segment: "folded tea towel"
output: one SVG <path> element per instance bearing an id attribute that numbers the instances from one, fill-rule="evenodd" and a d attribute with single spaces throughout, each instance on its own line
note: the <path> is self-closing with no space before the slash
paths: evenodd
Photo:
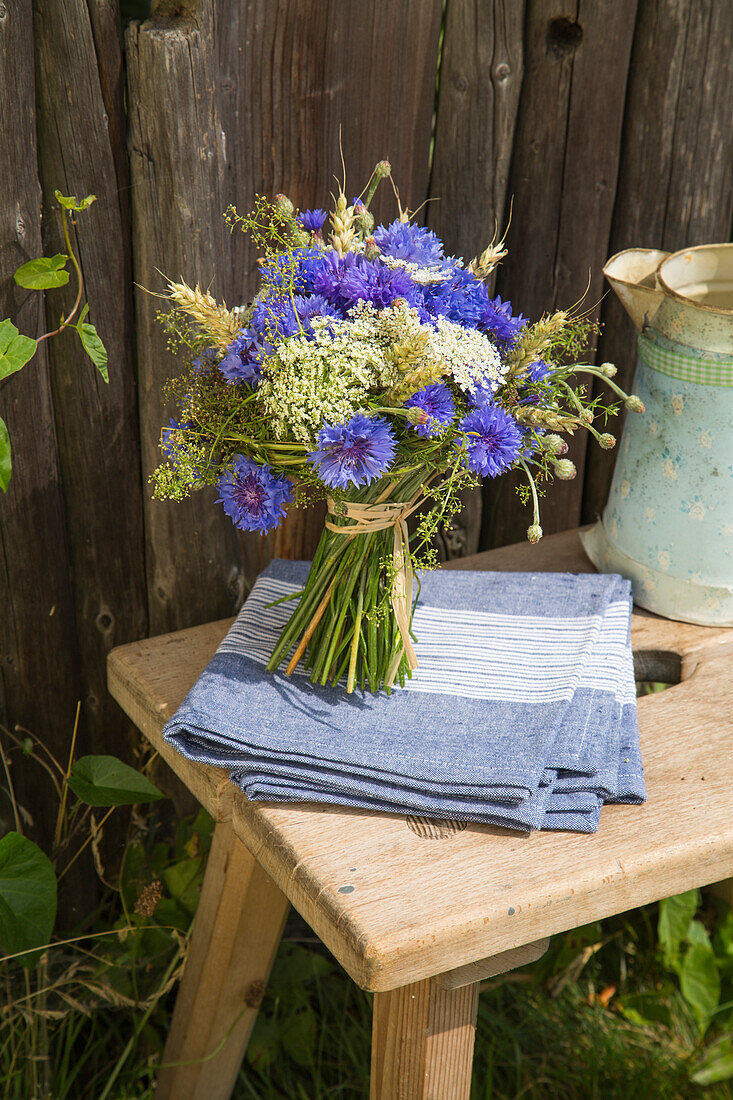
<path id="1" fill-rule="evenodd" d="M 187 758 L 228 768 L 232 779 L 251 800 L 320 802 L 394 813 L 413 813 L 496 824 L 525 831 L 542 828 L 596 831 L 603 801 L 642 803 L 645 793 L 639 746 L 630 633 L 630 583 L 616 575 L 444 571 L 425 574 L 413 623 L 420 666 L 403 688 L 396 687 L 390 695 L 314 686 L 300 667 L 290 678 L 263 668 L 292 609 L 292 602 L 272 603 L 301 590 L 309 563 L 275 561 L 261 574 L 225 640 L 164 731 L 165 737 Z"/>

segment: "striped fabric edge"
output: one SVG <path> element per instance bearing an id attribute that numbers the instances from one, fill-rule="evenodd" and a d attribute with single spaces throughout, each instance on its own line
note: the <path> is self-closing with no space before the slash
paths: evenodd
<path id="1" fill-rule="evenodd" d="M 720 387 L 733 387 L 733 359 L 719 361 L 687 356 L 664 348 L 641 333 L 638 338 L 639 355 L 647 367 L 653 370 L 678 380 L 696 384 Z"/>
<path id="2" fill-rule="evenodd" d="M 636 699 L 633 674 L 629 675 L 630 648 L 628 641 L 629 607 L 625 601 L 611 603 L 604 614 L 570 617 L 513 616 L 491 612 L 453 611 L 451 637 L 446 638 L 444 609 L 417 606 L 413 627 L 418 638 L 419 667 L 405 687 L 411 692 L 451 695 L 502 702 L 558 702 L 570 700 L 578 688 L 609 692 L 623 705 Z M 217 653 L 243 655 L 264 668 L 292 609 L 289 601 L 266 609 L 268 603 L 301 590 L 294 584 L 260 577 Z M 307 672 L 296 668 L 295 679 L 307 678 Z"/>

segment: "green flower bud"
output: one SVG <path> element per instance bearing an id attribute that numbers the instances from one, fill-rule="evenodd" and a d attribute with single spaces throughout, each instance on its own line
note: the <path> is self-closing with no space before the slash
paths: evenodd
<path id="1" fill-rule="evenodd" d="M 286 217 L 292 216 L 295 208 L 291 200 L 285 194 L 279 194 L 275 196 L 275 205 L 279 213 L 280 213 Z"/>
<path id="2" fill-rule="evenodd" d="M 373 236 L 368 236 L 365 241 L 365 249 L 364 254 L 366 258 L 371 261 L 375 260 L 379 257 L 380 251 Z"/>
<path id="3" fill-rule="evenodd" d="M 554 475 L 561 480 L 571 480 L 576 477 L 577 471 L 574 463 L 568 459 L 562 458 L 554 463 Z"/>
<path id="4" fill-rule="evenodd" d="M 629 395 L 625 401 L 625 407 L 630 411 L 640 413 L 645 413 L 645 404 L 635 395 Z"/>
<path id="5" fill-rule="evenodd" d="M 553 455 L 562 455 L 566 453 L 568 449 L 567 444 L 559 434 L 551 433 L 543 437 L 542 444 L 543 450 Z"/>
<path id="6" fill-rule="evenodd" d="M 375 165 L 374 173 L 377 177 L 382 178 L 390 175 L 391 171 L 391 163 L 387 160 L 382 160 Z"/>
<path id="7" fill-rule="evenodd" d="M 408 422 L 413 425 L 425 425 L 428 421 L 428 414 L 424 409 L 412 406 L 407 409 L 407 413 L 406 417 Z"/>
<path id="8" fill-rule="evenodd" d="M 599 445 L 604 449 L 612 449 L 616 443 L 616 439 L 612 434 L 604 433 L 599 436 L 598 439 Z"/>
<path id="9" fill-rule="evenodd" d="M 530 543 L 535 544 L 539 542 L 543 534 L 541 526 L 538 524 L 532 524 L 527 531 L 527 538 Z"/>
<path id="10" fill-rule="evenodd" d="M 617 373 L 617 369 L 615 365 L 609 362 L 605 362 L 600 365 L 599 370 L 605 377 L 609 378 L 613 378 Z"/>
<path id="11" fill-rule="evenodd" d="M 583 424 L 588 425 L 593 424 L 593 416 L 592 412 L 588 409 L 582 409 L 579 413 L 579 419 Z"/>

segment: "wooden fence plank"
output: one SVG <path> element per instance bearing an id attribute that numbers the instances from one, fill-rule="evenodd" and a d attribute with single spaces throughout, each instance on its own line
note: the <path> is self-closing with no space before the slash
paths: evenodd
<path id="1" fill-rule="evenodd" d="M 109 26 L 110 16 L 120 21 L 116 3 L 96 10 L 98 25 L 96 35 L 85 0 L 36 0 L 35 17 L 39 158 L 45 203 L 44 243 L 47 254 L 66 251 L 52 193 L 56 187 L 64 194 L 97 194 L 97 202 L 79 218 L 78 234 L 72 231 L 84 277 L 91 322 L 97 326 L 109 353 L 109 385 L 105 384 L 72 332 L 50 342 L 49 353 L 68 531 L 82 678 L 83 717 L 92 750 L 130 756 L 136 735 L 106 690 L 106 655 L 112 647 L 147 633 L 139 437 L 134 363 L 132 299 L 126 158 L 120 116 L 123 110 L 118 74 L 121 66 L 121 42 Z M 47 321 L 50 329 L 62 308 L 70 310 L 77 290 L 73 278 L 67 287 L 47 299 Z"/>
<path id="2" fill-rule="evenodd" d="M 153 290 L 162 288 L 159 272 L 206 286 L 215 274 L 226 267 L 219 175 L 221 133 L 216 102 L 210 5 L 206 2 L 194 20 L 159 17 L 129 26 L 126 39 L 128 82 L 130 171 L 131 175 L 134 272 L 136 283 Z M 145 486 L 148 603 L 150 630 L 156 633 L 232 614 L 243 597 L 241 557 L 235 529 L 215 500 L 214 492 L 207 489 L 184 503 L 152 501 Z M 162 383 L 177 370 L 155 315 L 160 303 L 143 290 L 135 291 L 142 461 L 144 481 L 160 460 L 158 445 L 166 408 Z"/>
<path id="3" fill-rule="evenodd" d="M 592 273 L 586 304 L 598 302 L 602 285 L 601 267 L 606 257 L 615 190 L 626 84 L 637 0 L 576 0 L 571 5 L 557 0 L 529 0 L 525 32 L 525 70 L 513 156 L 509 190 L 514 199 L 513 225 L 508 238 L 509 255 L 498 275 L 497 286 L 502 297 L 511 299 L 514 309 L 534 319 L 557 306 L 567 307 L 580 298 Z M 514 478 L 504 478 L 486 490 L 483 541 L 488 545 L 500 545 L 522 537 L 531 519 L 513 496 Z M 543 529 L 548 533 L 576 525 L 581 513 L 581 477 L 574 481 L 557 483 L 550 488 L 543 511 Z M 586 436 L 578 432 L 570 452 L 582 472 Z"/>
<path id="4" fill-rule="evenodd" d="M 78 696 L 78 666 L 62 496 L 56 453 L 56 441 L 46 356 L 43 350 L 24 370 L 0 384 L 0 414 L 7 421 L 13 443 L 14 469 L 8 493 L 0 498 L 0 721 L 11 729 L 18 722 L 34 732 L 60 757 L 67 750 Z M 30 0 L 11 0 L 4 5 L 0 28 L 0 104 L 0 147 L 4 151 L 0 168 L 0 317 L 10 316 L 21 332 L 35 337 L 43 327 L 43 299 L 38 293 L 20 290 L 11 277 L 18 265 L 42 254 L 40 225 L 41 195 L 37 172 L 32 17 Z M 35 818 L 32 835 L 43 842 L 52 836 L 56 807 L 51 785 L 46 786 L 35 763 L 18 755 L 12 768 L 17 798 Z M 6 801 L 1 811 L 4 827 L 15 828 Z"/>
<path id="5" fill-rule="evenodd" d="M 509 168 L 523 73 L 524 0 L 486 2 L 472 0 L 463 4 L 448 4 L 440 66 L 435 141 L 427 222 L 445 242 L 447 253 L 470 259 L 489 243 L 495 229 L 503 231 Z M 440 555 L 444 560 L 478 551 L 482 512 L 482 488 L 464 493 L 464 505 L 450 529 L 438 537 Z"/>
<path id="6" fill-rule="evenodd" d="M 733 215 L 733 127 L 730 123 L 730 105 L 733 101 L 733 68 L 730 61 L 733 44 L 733 6 L 708 0 L 648 0 L 640 6 L 633 50 L 617 194 L 608 255 L 633 246 L 673 250 L 702 243 L 729 240 Z M 636 332 L 612 292 L 603 301 L 604 328 L 599 343 L 599 359 L 616 363 L 620 385 L 630 387 L 636 363 Z M 583 490 L 583 521 L 591 522 L 604 508 L 615 462 L 615 453 L 588 449 Z"/>
<path id="7" fill-rule="evenodd" d="M 253 0 L 245 4 L 229 0 L 214 6 L 223 138 L 225 201 L 249 210 L 255 194 L 287 193 L 300 208 L 325 207 L 335 187 L 334 176 L 341 178 L 340 133 L 347 170 L 347 195 L 350 200 L 366 183 L 377 159 L 390 158 L 403 203 L 415 208 L 426 198 L 428 159 L 442 3 L 438 0 L 384 0 L 380 5 L 345 4 L 338 0 Z M 255 544 L 256 560 L 247 555 L 247 574 L 262 568 L 272 553 L 290 557 L 311 557 L 322 529 L 323 509 L 313 509 L 308 513 L 294 511 L 272 538 Z M 232 301 L 243 301 L 256 290 L 256 254 L 245 238 L 235 233 L 223 289 Z M 392 220 L 397 209 L 389 184 L 383 184 L 374 205 L 376 217 Z"/>

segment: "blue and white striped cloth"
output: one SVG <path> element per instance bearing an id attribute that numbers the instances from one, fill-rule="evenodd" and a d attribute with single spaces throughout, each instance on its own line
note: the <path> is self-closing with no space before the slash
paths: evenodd
<path id="1" fill-rule="evenodd" d="M 405 688 L 396 687 L 391 696 L 315 687 L 304 672 L 269 674 L 263 669 L 294 604 L 268 605 L 303 588 L 309 563 L 275 561 L 262 573 L 218 651 L 164 730 L 165 737 L 187 758 L 228 768 L 232 779 L 251 800 L 315 802 L 489 823 L 526 831 L 542 828 L 595 832 L 603 801 L 639 803 L 646 799 L 638 735 L 630 627 L 631 593 L 629 582 L 616 575 L 436 571 L 425 575 L 413 623 L 419 667 Z"/>

